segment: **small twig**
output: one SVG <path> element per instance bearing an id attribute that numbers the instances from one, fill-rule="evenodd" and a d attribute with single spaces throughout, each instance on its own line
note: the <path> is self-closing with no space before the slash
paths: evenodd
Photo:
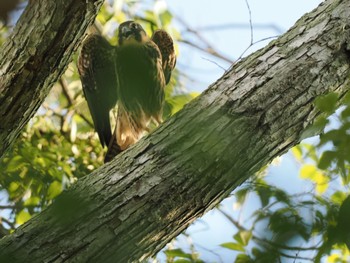
<path id="1" fill-rule="evenodd" d="M 241 59 L 242 59 L 243 55 L 253 46 L 254 46 L 254 45 L 267 40 L 272 39 L 279 37 L 280 36 L 273 36 L 269 37 L 263 38 L 255 42 L 254 42 L 247 47 L 241 54 L 238 58 L 235 63 Z"/>
<path id="2" fill-rule="evenodd" d="M 11 229 L 15 229 L 16 228 L 14 223 L 10 221 L 3 217 L 0 217 L 0 221 L 1 221 L 7 224 Z"/>
<path id="3" fill-rule="evenodd" d="M 189 45 L 207 53 L 208 53 L 232 64 L 234 61 L 230 59 L 216 51 L 212 45 L 197 31 L 193 29 L 184 21 L 178 16 L 174 17 L 177 19 L 179 23 L 181 23 L 185 28 L 187 32 L 191 33 L 197 37 L 200 42 L 201 43 L 207 47 L 202 47 L 193 43 L 190 41 L 183 39 L 179 39 L 178 41 Z"/>
<path id="4" fill-rule="evenodd" d="M 247 229 L 245 227 L 241 226 L 241 224 L 237 221 L 233 219 L 230 215 L 220 208 L 217 208 L 217 210 L 225 216 L 235 227 L 241 231 L 247 231 Z"/>
<path id="5" fill-rule="evenodd" d="M 59 83 L 62 89 L 62 91 L 64 95 L 68 102 L 68 108 L 74 105 L 74 101 L 73 100 L 70 96 L 68 90 L 68 88 L 65 81 L 64 81 L 62 77 L 59 81 Z M 75 113 L 81 117 L 89 126 L 94 127 L 93 123 L 84 115 L 76 111 L 73 112 Z"/>
<path id="6" fill-rule="evenodd" d="M 212 47 L 208 46 L 206 47 L 202 47 L 188 40 L 182 39 L 178 39 L 179 42 L 186 44 L 204 52 L 221 59 L 233 65 L 234 61 L 221 54 L 216 51 Z"/>
<path id="7" fill-rule="evenodd" d="M 247 23 L 227 23 L 225 24 L 220 24 L 197 27 L 197 30 L 201 32 L 206 31 L 219 31 L 233 29 L 249 29 L 251 24 Z M 276 32 L 277 34 L 281 34 L 285 31 L 283 29 L 274 24 L 266 24 L 262 23 L 258 24 L 254 23 L 254 30 L 272 30 Z"/>
<path id="8" fill-rule="evenodd" d="M 68 92 L 68 88 L 66 82 L 63 78 L 60 78 L 59 82 L 61 86 L 63 93 L 66 98 L 68 102 L 68 106 L 72 106 L 73 105 L 73 101 Z"/>
<path id="9" fill-rule="evenodd" d="M 279 251 L 278 253 L 282 256 L 286 258 L 297 259 L 302 260 L 306 260 L 312 262 L 314 262 L 314 259 L 300 256 L 297 255 L 299 254 L 293 255 L 289 255 Z"/>
<path id="10" fill-rule="evenodd" d="M 254 41 L 253 28 L 252 19 L 252 15 L 250 7 L 248 0 L 245 0 L 246 5 L 248 10 L 249 16 L 250 34 L 251 32 L 251 42 L 250 44 L 251 46 Z"/>
<path id="11" fill-rule="evenodd" d="M 272 241 L 265 239 L 254 237 L 254 239 L 260 243 L 265 243 L 269 245 L 269 246 L 276 247 L 280 249 L 289 250 L 306 251 L 313 250 L 317 250 L 321 247 L 316 246 L 306 247 L 301 247 L 289 246 L 278 243 L 276 243 Z"/>
<path id="12" fill-rule="evenodd" d="M 226 74 L 227 70 L 228 69 L 226 69 L 220 65 L 216 62 L 207 58 L 201 57 L 201 58 L 210 62 L 214 64 L 220 68 L 225 71 Z"/>
<path id="13" fill-rule="evenodd" d="M 0 209 L 14 209 L 17 207 L 14 205 L 0 205 Z"/>

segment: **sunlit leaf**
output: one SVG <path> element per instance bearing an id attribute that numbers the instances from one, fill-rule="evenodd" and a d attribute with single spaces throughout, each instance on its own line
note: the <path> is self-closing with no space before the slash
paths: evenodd
<path id="1" fill-rule="evenodd" d="M 300 177 L 303 179 L 308 179 L 313 180 L 317 175 L 317 171 L 318 173 L 316 166 L 309 164 L 303 165 L 300 171 Z"/>
<path id="2" fill-rule="evenodd" d="M 240 205 L 242 205 L 244 202 L 246 198 L 248 193 L 249 193 L 249 189 L 247 188 L 242 188 L 240 189 L 235 192 L 236 202 Z"/>
<path id="3" fill-rule="evenodd" d="M 54 183 L 51 183 L 48 189 L 48 197 L 49 199 L 53 199 L 57 196 L 62 192 L 62 184 L 60 182 L 56 181 L 52 182 Z"/>
<path id="4" fill-rule="evenodd" d="M 329 178 L 323 173 L 315 166 L 313 165 L 307 164 L 303 166 L 300 171 L 300 177 L 303 179 L 308 179 L 315 183 L 316 185 L 316 191 L 318 194 L 322 194 L 323 193 L 327 190 L 328 186 Z"/>
<path id="5" fill-rule="evenodd" d="M 160 13 L 159 17 L 161 21 L 161 23 L 163 27 L 167 27 L 170 24 L 173 17 L 171 13 L 169 11 L 165 11 L 165 12 Z"/>
<path id="6" fill-rule="evenodd" d="M 26 200 L 25 199 L 24 205 L 27 206 L 35 206 L 39 204 L 40 202 L 40 198 L 36 196 L 32 197 L 31 197 Z"/>
<path id="7" fill-rule="evenodd" d="M 299 145 L 296 146 L 291 149 L 291 150 L 295 158 L 299 161 L 303 160 L 302 159 L 302 147 Z"/>
<path id="8" fill-rule="evenodd" d="M 315 181 L 316 183 L 316 191 L 318 194 L 322 194 L 328 189 L 329 183 L 328 185 L 329 179 L 329 178 L 323 174 L 321 173 L 319 173 Z"/>
<path id="9" fill-rule="evenodd" d="M 165 250 L 164 253 L 169 257 L 178 257 L 192 259 L 192 258 L 191 254 L 185 253 L 183 250 L 179 249 L 172 249 L 170 250 Z"/>
<path id="10" fill-rule="evenodd" d="M 241 252 L 245 251 L 244 247 L 240 244 L 231 242 L 226 242 L 228 243 L 224 243 L 220 244 L 220 246 L 228 249 L 238 251 L 243 251 Z"/>
<path id="11" fill-rule="evenodd" d="M 336 191 L 331 197 L 332 202 L 336 204 L 341 205 L 347 196 L 347 194 L 341 191 Z"/>
<path id="12" fill-rule="evenodd" d="M 252 236 L 252 232 L 250 231 L 239 231 L 238 233 L 234 235 L 234 239 L 241 245 L 245 246 L 248 245 L 249 242 Z"/>
<path id="13" fill-rule="evenodd" d="M 27 211 L 23 210 L 22 210 L 17 214 L 16 219 L 16 224 L 21 225 L 27 221 L 31 218 L 31 216 Z"/>
<path id="14" fill-rule="evenodd" d="M 6 171 L 8 172 L 12 172 L 16 171 L 22 167 L 24 166 L 23 157 L 18 155 L 10 159 L 8 163 L 7 164 Z"/>

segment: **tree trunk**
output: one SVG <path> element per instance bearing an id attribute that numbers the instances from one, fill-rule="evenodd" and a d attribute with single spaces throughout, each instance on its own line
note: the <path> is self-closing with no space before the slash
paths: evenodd
<path id="1" fill-rule="evenodd" d="M 18 136 L 24 126 L 35 113 L 47 95 L 53 85 L 66 69 L 73 53 L 77 48 L 86 29 L 94 20 L 103 0 L 67 0 L 63 1 L 47 0 L 36 0 L 29 3 L 19 20 L 11 36 L 3 45 L 0 50 L 0 116 L 1 120 L 0 127 L 0 158 Z"/>
<path id="2" fill-rule="evenodd" d="M 329 0 L 312 12 L 300 19 L 292 29 L 275 41 L 236 64 L 221 78 L 202 94 L 151 134 L 113 160 L 79 181 L 69 190 L 60 195 L 54 204 L 0 241 L 0 261 L 13 262 L 117 262 L 140 261 L 155 254 L 167 243 L 179 234 L 193 221 L 215 206 L 238 186 L 261 168 L 299 142 L 302 135 L 319 113 L 313 106 L 313 101 L 317 96 L 335 91 L 341 99 L 349 89 L 349 62 L 350 2 L 346 0 Z"/>

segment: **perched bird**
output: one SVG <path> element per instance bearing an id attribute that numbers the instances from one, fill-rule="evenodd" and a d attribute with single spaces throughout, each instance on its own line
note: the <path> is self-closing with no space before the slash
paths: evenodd
<path id="1" fill-rule="evenodd" d="M 150 39 L 141 25 L 133 21 L 128 21 L 121 24 L 118 29 L 118 46 L 114 47 L 101 37 L 94 35 L 90 37 L 84 42 L 78 63 L 79 72 L 82 80 L 84 93 L 98 134 L 102 145 L 108 145 L 108 151 L 105 158 L 105 162 L 110 160 L 121 151 L 126 149 L 140 139 L 152 121 L 158 125 L 162 122 L 162 111 L 164 100 L 164 88 L 170 80 L 171 73 L 175 66 L 176 60 L 173 41 L 169 34 L 163 30 L 156 30 Z M 109 111 L 118 102 L 118 111 L 115 130 L 112 137 L 109 119 Z"/>

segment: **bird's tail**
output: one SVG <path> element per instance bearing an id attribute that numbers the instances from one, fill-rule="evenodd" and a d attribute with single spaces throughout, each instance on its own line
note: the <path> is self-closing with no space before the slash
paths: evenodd
<path id="1" fill-rule="evenodd" d="M 123 151 L 118 144 L 117 141 L 115 134 L 114 134 L 111 139 L 110 143 L 109 143 L 107 152 L 104 159 L 104 163 L 110 162 L 113 158 Z M 116 133 L 116 130 L 115 131 Z"/>
<path id="2" fill-rule="evenodd" d="M 127 113 L 122 105 L 118 105 L 118 112 L 117 121 L 114 133 L 110 142 L 108 146 L 108 150 L 105 157 L 105 163 L 108 162 L 121 152 L 125 150 L 132 145 L 138 141 L 142 136 L 144 132 L 147 128 L 144 123 L 135 122 L 131 116 Z"/>

